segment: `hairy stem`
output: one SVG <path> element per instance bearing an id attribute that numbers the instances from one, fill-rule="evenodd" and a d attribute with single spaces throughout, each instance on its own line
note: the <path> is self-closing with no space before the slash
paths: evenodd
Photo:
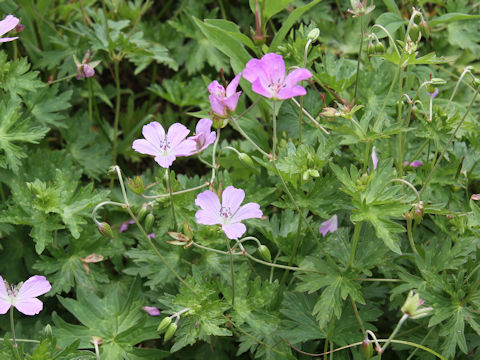
<path id="1" fill-rule="evenodd" d="M 168 186 L 170 201 L 172 212 L 172 214 L 174 225 L 175 230 L 177 227 L 176 213 L 175 213 L 173 196 L 172 187 L 171 175 L 169 169 L 166 170 L 167 174 L 168 182 Z"/>

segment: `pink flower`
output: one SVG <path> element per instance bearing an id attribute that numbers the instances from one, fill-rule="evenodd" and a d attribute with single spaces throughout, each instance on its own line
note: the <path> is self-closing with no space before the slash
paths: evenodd
<path id="1" fill-rule="evenodd" d="M 324 238 L 328 232 L 332 233 L 336 231 L 338 227 L 338 220 L 337 215 L 333 215 L 331 218 L 324 222 L 323 222 L 319 228 L 319 232 L 321 233 Z"/>
<path id="2" fill-rule="evenodd" d="M 433 99 L 439 94 L 439 89 L 437 88 L 436 87 L 433 93 L 432 91 L 432 93 L 427 90 L 427 94 Z"/>
<path id="3" fill-rule="evenodd" d="M 0 36 L 1 36 L 12 30 L 16 27 L 20 20 L 12 15 L 7 15 L 4 19 L 0 21 Z M 4 38 L 0 38 L 0 43 L 5 42 L 12 41 L 18 39 L 18 37 L 6 37 Z"/>
<path id="4" fill-rule="evenodd" d="M 155 307 L 148 306 L 144 306 L 143 305 L 142 310 L 146 311 L 149 315 L 153 316 L 157 316 L 161 315 L 161 313 L 159 309 Z"/>
<path id="5" fill-rule="evenodd" d="M 209 98 L 212 109 L 215 114 L 221 117 L 227 117 L 229 112 L 234 112 L 237 106 L 239 98 L 242 92 L 241 91 L 237 92 L 236 90 L 239 83 L 241 76 L 241 72 L 235 76 L 226 89 L 215 80 L 209 84 L 208 89 L 210 93 Z"/>
<path id="6" fill-rule="evenodd" d="M 99 61 L 95 61 L 91 62 L 90 56 L 90 52 L 91 51 L 87 50 L 81 63 L 78 61 L 75 55 L 73 56 L 77 69 L 77 74 L 76 79 L 79 80 L 94 76 L 95 72 L 94 68 L 101 62 Z"/>
<path id="7" fill-rule="evenodd" d="M 221 225 L 224 232 L 229 239 L 236 239 L 243 235 L 246 231 L 246 226 L 240 221 L 251 218 L 261 218 L 263 214 L 258 203 L 248 203 L 240 207 L 240 204 L 244 201 L 245 194 L 243 190 L 228 186 L 222 193 L 222 204 L 216 194 L 209 190 L 204 191 L 198 195 L 195 201 L 196 205 L 202 208 L 195 214 L 197 223 L 205 225 L 213 225 L 217 224 Z"/>
<path id="8" fill-rule="evenodd" d="M 119 233 L 122 233 L 128 230 L 129 225 L 131 225 L 135 223 L 133 219 L 132 219 L 130 220 L 129 220 L 121 224 L 119 231 Z"/>
<path id="9" fill-rule="evenodd" d="M 152 239 L 156 239 L 156 235 L 153 233 L 151 233 L 146 236 L 151 240 Z"/>
<path id="10" fill-rule="evenodd" d="M 44 276 L 35 275 L 31 277 L 23 283 L 21 283 L 16 286 L 10 285 L 0 276 L 0 314 L 4 314 L 13 306 L 19 311 L 26 315 L 30 315 L 30 316 L 38 314 L 43 308 L 43 303 L 35 298 L 46 293 L 51 290 L 51 285 Z"/>
<path id="11" fill-rule="evenodd" d="M 411 167 L 416 168 L 420 166 L 423 166 L 424 165 L 423 162 L 416 160 L 418 161 L 414 161 L 410 163 L 407 161 L 406 160 L 403 164 L 404 167 L 408 166 Z"/>
<path id="12" fill-rule="evenodd" d="M 189 132 L 189 130 L 183 125 L 179 123 L 173 124 L 168 130 L 167 135 L 161 124 L 157 122 L 151 122 L 143 127 L 142 133 L 145 139 L 138 139 L 133 142 L 132 148 L 139 153 L 155 156 L 155 161 L 164 168 L 169 168 L 177 157 L 184 156 L 188 156 L 195 152 L 197 145 L 195 141 L 187 139 L 185 139 Z"/>
<path id="13" fill-rule="evenodd" d="M 371 158 L 372 156 L 373 169 L 376 170 L 378 162 L 378 158 L 376 152 L 376 148 L 377 147 L 373 146 L 372 151 Z"/>
<path id="14" fill-rule="evenodd" d="M 199 153 L 207 148 L 211 144 L 216 140 L 216 132 L 211 130 L 212 120 L 207 118 L 201 118 L 197 124 L 196 127 L 195 135 L 188 138 L 189 140 L 193 140 L 196 144 L 196 149 L 193 153 Z"/>
<path id="15" fill-rule="evenodd" d="M 268 98 L 283 100 L 297 96 L 305 95 L 306 91 L 303 87 L 296 84 L 300 81 L 312 77 L 312 75 L 307 69 L 301 68 L 297 68 L 285 76 L 285 65 L 282 56 L 273 53 L 269 53 L 263 56 L 261 60 L 257 59 L 252 59 L 247 63 L 242 76 L 247 80 L 252 83 L 252 90 L 257 93 Z"/>

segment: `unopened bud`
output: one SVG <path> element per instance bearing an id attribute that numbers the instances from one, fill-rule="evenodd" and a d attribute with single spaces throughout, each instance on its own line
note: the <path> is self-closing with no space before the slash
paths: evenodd
<path id="1" fill-rule="evenodd" d="M 362 343 L 361 347 L 361 351 L 366 360 L 369 360 L 373 355 L 373 346 L 369 339 L 365 339 Z"/>
<path id="2" fill-rule="evenodd" d="M 175 333 L 177 329 L 177 325 L 175 323 L 171 323 L 166 331 L 164 336 L 164 340 L 165 342 L 171 339 Z"/>
<path id="3" fill-rule="evenodd" d="M 250 168 L 255 168 L 255 167 L 254 163 L 252 159 L 248 154 L 244 153 L 240 153 L 238 156 L 239 160 L 246 166 Z"/>
<path id="4" fill-rule="evenodd" d="M 191 227 L 188 223 L 184 222 L 183 227 L 183 231 L 186 236 L 190 239 L 193 239 L 194 234 Z"/>
<path id="5" fill-rule="evenodd" d="M 137 215 L 137 217 L 138 221 L 142 221 L 147 214 L 148 213 L 148 209 L 144 206 L 142 206 Z"/>
<path id="6" fill-rule="evenodd" d="M 418 24 L 413 23 L 410 29 L 409 34 L 410 37 L 412 41 L 417 42 L 420 40 L 421 36 L 420 32 L 420 28 Z"/>
<path id="7" fill-rule="evenodd" d="M 45 336 L 51 336 L 52 334 L 52 328 L 50 324 L 48 324 L 44 327 L 43 332 Z"/>
<path id="8" fill-rule="evenodd" d="M 98 229 L 100 233 L 106 237 L 114 238 L 113 237 L 113 233 L 110 225 L 106 222 L 103 222 L 98 225 Z"/>
<path id="9" fill-rule="evenodd" d="M 472 82 L 472 84 L 476 90 L 480 85 L 480 79 L 479 79 L 476 77 L 475 77 Z"/>
<path id="10" fill-rule="evenodd" d="M 271 262 L 271 254 L 268 248 L 264 245 L 260 245 L 257 250 L 262 258 L 266 261 L 269 262 Z"/>
<path id="11" fill-rule="evenodd" d="M 320 114 L 321 116 L 329 118 L 333 118 L 337 115 L 337 111 L 335 108 L 329 107 L 324 107 L 321 113 Z"/>
<path id="12" fill-rule="evenodd" d="M 15 33 L 19 33 L 24 31 L 25 27 L 24 25 L 20 24 L 18 24 L 15 28 Z"/>
<path id="13" fill-rule="evenodd" d="M 371 43 L 369 43 L 367 47 L 367 53 L 368 55 L 372 55 L 376 53 L 375 47 L 376 46 Z"/>
<path id="14" fill-rule="evenodd" d="M 420 28 L 422 32 L 426 39 L 429 39 L 430 35 L 430 28 L 428 24 L 425 20 L 422 20 L 420 24 Z"/>
<path id="15" fill-rule="evenodd" d="M 155 219 L 154 215 L 151 213 L 150 213 L 146 216 L 145 223 L 145 230 L 148 234 L 151 230 L 153 225 L 153 223 Z"/>
<path id="16" fill-rule="evenodd" d="M 170 317 L 164 317 L 157 328 L 157 331 L 160 333 L 164 331 L 171 324 L 172 320 Z"/>
<path id="17" fill-rule="evenodd" d="M 436 88 L 432 83 L 428 83 L 426 86 L 427 91 L 432 94 L 433 93 L 435 93 Z"/>
<path id="18" fill-rule="evenodd" d="M 379 42 L 375 44 L 375 51 L 380 54 L 383 54 L 385 52 L 385 48 L 382 42 Z"/>
<path id="19" fill-rule="evenodd" d="M 445 85 L 447 83 L 446 80 L 445 80 L 441 78 L 432 78 L 431 80 L 431 84 L 436 85 L 434 86 Z"/>
<path id="20" fill-rule="evenodd" d="M 144 184 L 142 179 L 140 176 L 136 176 L 134 179 L 130 178 L 129 177 L 127 185 L 131 191 L 138 195 L 142 194 L 145 190 Z"/>
<path id="21" fill-rule="evenodd" d="M 316 40 L 319 36 L 320 34 L 320 30 L 318 28 L 314 28 L 308 33 L 307 38 L 311 40 L 312 42 Z"/>

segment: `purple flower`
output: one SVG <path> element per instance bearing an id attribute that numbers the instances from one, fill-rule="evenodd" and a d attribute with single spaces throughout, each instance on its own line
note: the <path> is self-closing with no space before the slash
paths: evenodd
<path id="1" fill-rule="evenodd" d="M 135 223 L 133 219 L 132 219 L 130 220 L 129 220 L 121 224 L 119 231 L 119 233 L 122 233 L 128 230 L 129 225 L 131 225 Z"/>
<path id="2" fill-rule="evenodd" d="M 169 168 L 177 157 L 182 156 L 188 156 L 195 152 L 197 144 L 194 140 L 185 139 L 189 132 L 189 130 L 183 125 L 179 123 L 173 124 L 168 130 L 167 135 L 161 124 L 157 122 L 151 122 L 143 127 L 142 133 L 145 139 L 138 139 L 133 142 L 132 148 L 139 153 L 155 156 L 155 161 L 164 168 Z"/>
<path id="3" fill-rule="evenodd" d="M 81 63 L 78 61 L 75 55 L 73 56 L 77 69 L 77 74 L 76 79 L 79 80 L 94 76 L 95 72 L 94 68 L 100 63 L 100 61 L 96 61 L 90 62 L 90 52 L 88 49 L 85 54 Z"/>
<path id="4" fill-rule="evenodd" d="M 238 85 L 241 77 L 241 72 L 235 76 L 226 89 L 215 80 L 209 84 L 208 89 L 210 93 L 209 98 L 212 109 L 215 115 L 222 117 L 227 117 L 229 112 L 234 112 L 237 106 L 239 98 L 242 92 L 240 91 L 236 91 Z"/>
<path id="5" fill-rule="evenodd" d="M 156 239 L 156 235 L 153 233 L 151 233 L 146 236 L 151 240 L 152 239 Z"/>
<path id="6" fill-rule="evenodd" d="M 420 166 L 423 166 L 424 165 L 422 161 L 417 161 L 419 160 L 415 161 L 414 161 L 410 163 L 407 161 L 406 160 L 403 164 L 404 167 L 408 166 L 411 167 L 416 168 Z"/>
<path id="7" fill-rule="evenodd" d="M 217 224 L 221 225 L 224 232 L 229 239 L 236 239 L 243 235 L 246 231 L 246 226 L 240 221 L 251 218 L 261 218 L 263 214 L 258 203 L 248 203 L 240 207 L 240 204 L 244 201 L 245 194 L 243 190 L 228 186 L 222 193 L 222 204 L 216 194 L 209 190 L 204 191 L 198 195 L 195 201 L 196 205 L 202 208 L 195 213 L 197 223 L 205 225 L 213 225 Z"/>
<path id="8" fill-rule="evenodd" d="M 4 314 L 13 306 L 19 311 L 26 315 L 30 315 L 30 316 L 38 314 L 43 308 L 43 303 L 35 298 L 46 293 L 51 290 L 51 285 L 44 276 L 35 275 L 31 277 L 23 283 L 21 283 L 16 286 L 10 285 L 0 276 L 0 314 Z"/>
<path id="9" fill-rule="evenodd" d="M 371 158 L 372 156 L 373 169 L 376 170 L 378 162 L 378 158 L 376 152 L 376 148 L 377 147 L 373 146 L 372 151 Z"/>
<path id="10" fill-rule="evenodd" d="M 283 100 L 297 96 L 305 95 L 306 91 L 303 87 L 297 84 L 298 82 L 312 77 L 312 74 L 307 69 L 301 68 L 297 68 L 285 76 L 285 65 L 282 56 L 272 53 L 268 53 L 260 59 L 252 59 L 247 63 L 242 76 L 247 80 L 252 83 L 252 90 L 257 93 L 268 98 Z"/>
<path id="11" fill-rule="evenodd" d="M 20 20 L 12 15 L 7 15 L 4 19 L 0 21 L 0 36 L 1 36 L 12 30 L 16 27 Z M 16 39 L 18 39 L 18 37 L 6 37 L 4 38 L 0 38 L 0 43 L 5 42 L 12 41 Z"/>
<path id="12" fill-rule="evenodd" d="M 188 138 L 189 140 L 193 140 L 196 144 L 196 148 L 194 153 L 199 153 L 207 148 L 211 144 L 216 140 L 216 132 L 211 130 L 212 120 L 207 118 L 201 118 L 197 124 L 196 127 L 195 135 Z"/>
<path id="13" fill-rule="evenodd" d="M 161 314 L 160 310 L 158 308 L 149 306 L 144 306 L 143 305 L 142 310 L 146 311 L 149 315 L 154 316 L 160 316 Z"/>
<path id="14" fill-rule="evenodd" d="M 328 232 L 332 233 L 336 231 L 338 227 L 338 222 L 337 215 L 333 215 L 331 218 L 324 222 L 323 222 L 319 228 L 319 232 L 321 233 L 324 238 Z"/>
<path id="15" fill-rule="evenodd" d="M 438 95 L 439 91 L 438 87 L 437 89 L 436 87 L 433 93 L 432 91 L 432 93 L 427 90 L 427 94 L 433 99 Z"/>

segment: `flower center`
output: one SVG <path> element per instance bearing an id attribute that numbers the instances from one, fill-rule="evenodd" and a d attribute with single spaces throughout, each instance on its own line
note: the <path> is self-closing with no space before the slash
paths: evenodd
<path id="1" fill-rule="evenodd" d="M 161 150 L 166 151 L 169 149 L 170 149 L 171 143 L 170 145 L 170 141 L 168 141 L 165 137 L 162 141 L 161 139 L 159 146 Z"/>
<path id="2" fill-rule="evenodd" d="M 283 80 L 279 79 L 277 81 L 273 81 L 269 84 L 268 85 L 269 90 L 270 90 L 275 94 L 276 94 L 282 89 L 286 87 L 286 83 Z"/>
<path id="3" fill-rule="evenodd" d="M 230 218 L 232 215 L 230 208 L 226 207 L 221 207 L 220 212 L 220 216 L 226 219 Z"/>

